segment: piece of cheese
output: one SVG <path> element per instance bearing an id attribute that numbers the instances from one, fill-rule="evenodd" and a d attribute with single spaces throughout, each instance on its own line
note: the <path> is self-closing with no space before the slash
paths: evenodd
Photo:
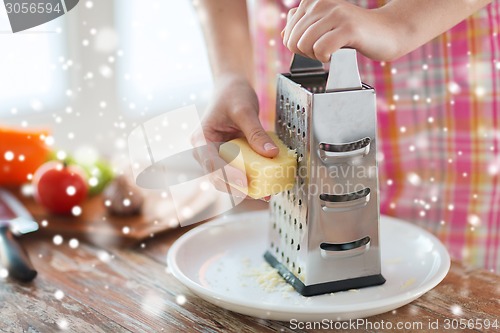
<path id="1" fill-rule="evenodd" d="M 245 138 L 238 138 L 222 144 L 219 149 L 219 154 L 224 161 L 246 173 L 248 188 L 243 190 L 232 184 L 230 185 L 245 193 L 249 196 L 256 199 L 279 193 L 291 189 L 295 183 L 295 179 L 297 163 L 295 151 L 291 150 L 272 132 L 267 132 L 279 149 L 279 153 L 276 157 L 272 158 L 263 157 L 252 149 Z"/>

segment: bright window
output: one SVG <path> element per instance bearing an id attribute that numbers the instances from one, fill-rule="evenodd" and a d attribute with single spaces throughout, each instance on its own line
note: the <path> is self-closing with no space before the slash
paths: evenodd
<path id="1" fill-rule="evenodd" d="M 120 43 L 124 56 L 119 59 L 117 82 L 122 105 L 128 115 L 163 112 L 189 104 L 195 104 L 199 107 L 205 105 L 209 97 L 212 85 L 211 75 L 203 37 L 194 9 L 190 1 L 141 0 L 132 2 L 124 1 L 116 2 L 116 11 L 115 15 L 119 34 L 121 38 Z"/>
<path id="2" fill-rule="evenodd" d="M 25 32 L 12 34 L 5 7 L 0 5 L 0 44 L 2 48 L 0 55 L 0 117 L 5 117 L 20 114 L 40 112 L 54 108 L 61 105 L 65 96 L 66 76 L 64 53 L 64 43 L 65 37 L 59 27 L 60 20 L 52 21 L 41 26 L 30 29 Z"/>

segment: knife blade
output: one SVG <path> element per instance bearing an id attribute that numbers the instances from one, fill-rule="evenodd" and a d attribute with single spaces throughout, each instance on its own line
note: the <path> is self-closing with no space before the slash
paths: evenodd
<path id="1" fill-rule="evenodd" d="M 9 276 L 20 281 L 25 282 L 31 281 L 36 277 L 37 273 L 32 264 L 27 253 L 16 240 L 15 235 L 20 235 L 38 230 L 38 224 L 33 219 L 31 215 L 26 209 L 15 197 L 5 190 L 0 189 L 0 265 L 4 267 L 9 272 Z"/>

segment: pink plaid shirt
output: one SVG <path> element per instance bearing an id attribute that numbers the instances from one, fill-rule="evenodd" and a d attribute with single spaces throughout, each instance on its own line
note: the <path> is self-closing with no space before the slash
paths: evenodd
<path id="1" fill-rule="evenodd" d="M 375 87 L 377 95 L 378 109 L 379 170 L 382 213 L 411 221 L 435 234 L 447 247 L 452 257 L 473 266 L 499 271 L 500 267 L 500 66 L 500 1 L 493 2 L 446 33 L 398 60 L 390 63 L 376 62 L 359 55 L 360 70 L 363 81 Z M 278 72 L 288 72 L 290 52 L 282 46 L 280 34 L 285 22 L 288 8 L 296 6 L 298 1 L 259 0 L 256 6 L 256 49 L 258 90 L 261 104 L 261 121 L 269 128 L 274 122 L 275 77 Z M 379 7 L 386 2 L 374 0 L 357 0 L 351 2 L 367 8 Z"/>

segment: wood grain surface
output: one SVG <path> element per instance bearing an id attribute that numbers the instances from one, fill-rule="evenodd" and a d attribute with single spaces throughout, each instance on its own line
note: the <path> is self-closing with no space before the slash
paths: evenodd
<path id="1" fill-rule="evenodd" d="M 49 236 L 57 234 L 67 238 L 73 237 L 98 246 L 117 246 L 124 247 L 134 245 L 147 238 L 153 237 L 157 234 L 179 227 L 179 222 L 176 216 L 176 209 L 167 192 L 142 190 L 145 200 L 141 214 L 126 216 L 118 216 L 108 213 L 101 195 L 94 196 L 86 200 L 81 206 L 82 215 L 76 216 L 52 215 L 31 197 L 23 196 L 18 188 L 7 189 L 29 210 L 33 217 L 40 225 L 39 233 Z M 210 204 L 209 200 L 201 200 L 201 193 L 184 199 L 188 203 L 205 205 Z M 189 224 L 189 220 L 183 223 Z M 193 219 L 197 218 L 196 214 Z"/>
<path id="2" fill-rule="evenodd" d="M 0 332 L 54 332 L 62 330 L 72 332 L 291 332 L 290 323 L 259 319 L 224 310 L 197 297 L 173 277 L 168 271 L 165 261 L 167 252 L 171 244 L 192 226 L 173 230 L 146 240 L 132 248 L 92 245 L 81 242 L 77 248 L 71 248 L 66 237 L 62 245 L 54 245 L 52 238 L 34 234 L 21 239 L 39 273 L 33 283 L 24 285 L 8 279 L 0 279 Z M 453 262 L 448 276 L 435 288 L 410 304 L 391 312 L 368 318 L 372 322 L 412 322 L 419 321 L 425 324 L 438 319 L 442 325 L 446 319 L 500 320 L 500 276 L 487 271 L 467 269 L 457 262 Z M 445 330 L 441 327 L 438 331 L 449 332 L 495 332 L 491 329 L 457 330 Z M 385 330 L 361 329 L 356 332 L 377 332 Z M 258 208 L 266 208 L 262 203 L 251 204 Z M 235 210 L 248 210 L 248 206 L 243 205 Z M 311 332 L 316 331 L 303 329 L 294 332 Z M 418 330 L 398 330 L 398 332 L 414 332 Z"/>

